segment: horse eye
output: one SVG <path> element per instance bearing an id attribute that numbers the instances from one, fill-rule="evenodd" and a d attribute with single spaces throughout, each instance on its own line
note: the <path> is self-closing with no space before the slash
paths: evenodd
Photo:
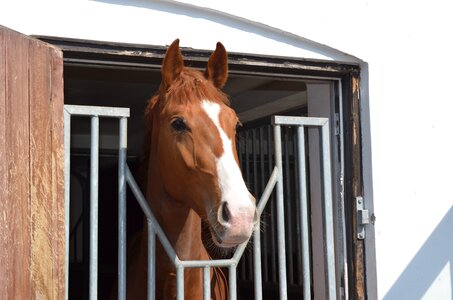
<path id="1" fill-rule="evenodd" d="M 183 119 L 181 118 L 176 118 L 176 119 L 172 121 L 171 125 L 174 130 L 180 132 L 188 131 L 189 129 L 187 125 Z"/>
<path id="2" fill-rule="evenodd" d="M 236 125 L 235 130 L 237 131 L 242 127 L 242 123 L 238 121 Z"/>

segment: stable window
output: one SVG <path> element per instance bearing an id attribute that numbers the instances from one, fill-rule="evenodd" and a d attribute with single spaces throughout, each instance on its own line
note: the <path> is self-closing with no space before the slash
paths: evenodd
<path id="1" fill-rule="evenodd" d="M 244 177 L 252 192 L 259 197 L 271 172 L 273 136 L 270 121 L 273 114 L 329 118 L 330 123 L 332 184 L 334 202 L 336 283 L 338 298 L 362 294 L 365 290 L 361 273 L 364 264 L 363 247 L 356 234 L 355 221 L 356 196 L 360 195 L 361 179 L 360 153 L 358 109 L 358 85 L 359 67 L 355 65 L 332 62 L 229 53 L 229 79 L 224 89 L 243 124 L 238 136 L 238 149 Z M 121 107 L 130 107 L 128 131 L 128 164 L 140 173 L 140 160 L 144 146 L 144 109 L 149 98 L 157 91 L 160 80 L 160 66 L 166 47 L 130 45 L 41 37 L 45 41 L 62 48 L 64 56 L 64 90 L 65 104 Z M 87 298 L 89 271 L 88 265 L 89 199 L 89 120 L 75 119 L 72 125 L 71 187 L 72 199 L 70 212 L 69 299 Z M 117 275 L 117 217 L 116 186 L 118 130 L 115 122 L 107 119 L 100 124 L 99 227 L 99 267 L 98 294 L 100 298 L 107 298 Z M 289 126 L 282 131 L 285 193 L 288 298 L 302 298 L 301 260 L 299 247 L 300 228 L 296 221 L 298 207 L 295 141 L 296 131 Z M 324 249 L 320 178 L 322 163 L 319 156 L 320 139 L 315 129 L 306 129 L 305 139 L 309 164 L 308 168 L 312 279 L 311 292 L 318 299 L 325 299 L 326 287 L 323 254 Z M 264 299 L 274 299 L 278 296 L 275 239 L 275 208 L 271 199 L 263 214 L 261 235 L 263 288 Z M 253 296 L 253 261 L 250 251 L 245 253 L 238 268 L 238 294 L 247 299 Z M 143 215 L 135 200 L 128 201 L 128 237 L 142 228 Z M 193 67 L 204 67 L 210 52 L 183 48 L 184 60 Z"/>

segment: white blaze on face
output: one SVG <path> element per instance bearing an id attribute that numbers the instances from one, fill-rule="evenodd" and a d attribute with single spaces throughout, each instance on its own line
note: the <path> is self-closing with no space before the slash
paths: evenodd
<path id="1" fill-rule="evenodd" d="M 231 214 L 231 225 L 242 227 L 247 226 L 253 219 L 255 208 L 252 198 L 245 184 L 240 170 L 234 156 L 232 142 L 221 126 L 219 118 L 220 110 L 220 104 L 205 100 L 202 103 L 202 107 L 214 124 L 218 130 L 220 135 L 223 147 L 223 152 L 221 156 L 216 159 L 217 174 L 221 193 L 221 201 L 228 203 L 228 208 Z"/>

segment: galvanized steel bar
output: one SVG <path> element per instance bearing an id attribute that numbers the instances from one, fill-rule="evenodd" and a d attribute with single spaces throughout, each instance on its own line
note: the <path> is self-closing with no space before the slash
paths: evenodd
<path id="1" fill-rule="evenodd" d="M 286 266 L 285 234 L 284 221 L 284 210 L 283 179 L 282 159 L 281 138 L 281 129 L 280 125 L 275 125 L 274 128 L 275 156 L 276 161 L 276 165 L 278 169 L 277 193 L 277 229 L 278 233 L 277 235 L 278 257 L 279 293 L 280 299 L 287 299 L 287 289 Z"/>
<path id="2" fill-rule="evenodd" d="M 91 136 L 90 169 L 90 247 L 89 276 L 89 296 L 91 300 L 97 299 L 98 277 L 98 180 L 99 158 L 99 117 L 95 116 L 91 116 Z"/>
<path id="3" fill-rule="evenodd" d="M 69 285 L 69 252 L 70 230 L 70 160 L 71 130 L 71 116 L 69 112 L 64 108 L 64 162 L 65 198 L 64 206 L 65 212 L 65 266 L 66 270 L 65 275 L 65 281 L 66 285 L 65 294 L 65 299 L 68 299 Z"/>
<path id="4" fill-rule="evenodd" d="M 273 116 L 273 117 L 272 121 L 274 125 L 297 126 L 303 125 L 304 126 L 317 126 L 321 127 L 325 125 L 328 121 L 328 119 L 326 118 L 307 117 L 285 116 Z"/>
<path id="5" fill-rule="evenodd" d="M 277 252 L 275 243 L 276 237 L 275 226 L 270 226 L 270 237 L 271 241 L 270 245 L 271 255 L 271 264 L 270 268 L 271 270 L 270 275 L 273 283 L 277 281 L 277 264 L 275 254 Z M 272 131 L 273 127 L 269 125 L 268 128 L 268 145 L 269 171 L 270 173 L 274 164 L 272 156 L 273 154 L 273 147 L 276 142 L 272 142 Z M 276 205 L 274 200 L 270 204 L 270 216 L 269 216 L 271 224 L 276 224 L 276 216 L 275 210 L 276 212 Z M 276 181 L 277 179 L 278 169 L 275 167 L 272 171 L 276 173 Z M 275 199 L 275 196 L 272 198 Z"/>
<path id="6" fill-rule="evenodd" d="M 130 112 L 129 108 L 113 107 L 93 106 L 71 105 L 65 105 L 64 107 L 67 112 L 72 115 L 81 116 L 92 116 L 113 117 L 120 118 L 125 117 L 130 117 Z"/>
<path id="7" fill-rule="evenodd" d="M 236 264 L 231 264 L 229 267 L 229 300 L 236 300 L 237 296 L 237 291 L 236 272 Z"/>
<path id="8" fill-rule="evenodd" d="M 127 222 L 126 217 L 126 183 L 125 172 L 127 153 L 127 118 L 123 116 L 120 120 L 119 131 L 119 141 L 118 164 L 118 300 L 126 300 L 126 254 L 127 245 L 126 236 L 126 226 Z"/>
<path id="9" fill-rule="evenodd" d="M 148 259 L 147 294 L 147 300 L 155 300 L 156 274 L 156 243 L 155 239 L 156 235 L 153 224 L 147 219 L 148 241 Z"/>
<path id="10" fill-rule="evenodd" d="M 210 269 L 212 269 L 208 266 L 205 266 L 203 269 L 203 299 L 205 300 L 209 300 L 211 299 L 210 282 Z"/>
<path id="11" fill-rule="evenodd" d="M 264 127 L 260 127 L 259 131 L 260 151 L 260 179 L 261 189 L 264 190 L 266 181 L 265 180 L 265 172 L 264 153 L 266 149 L 265 147 L 264 138 Z M 264 273 L 264 280 L 267 281 L 268 279 L 268 262 L 267 258 L 268 254 L 268 247 L 267 232 L 263 230 L 262 238 L 263 236 L 263 241 L 262 245 L 264 249 L 262 250 L 264 253 L 263 268 L 263 270 L 259 272 L 261 277 Z M 262 284 L 261 286 L 261 292 L 262 290 Z M 262 280 L 262 278 L 260 277 L 260 280 Z M 262 222 L 266 222 L 265 220 Z M 260 220 L 261 222 L 261 217 Z"/>
<path id="12" fill-rule="evenodd" d="M 184 267 L 180 266 L 177 266 L 176 269 L 176 299 L 179 300 L 184 300 Z"/>
<path id="13" fill-rule="evenodd" d="M 254 232 L 253 252 L 254 262 L 254 282 L 255 300 L 261 300 L 262 298 L 262 281 L 261 258 L 261 254 L 260 227 L 259 225 L 255 227 Z"/>
<path id="14" fill-rule="evenodd" d="M 335 263 L 334 238 L 333 213 L 332 184 L 331 180 L 330 149 L 329 123 L 327 119 L 322 127 L 322 161 L 323 177 L 324 203 L 325 245 L 326 267 L 326 286 L 328 298 L 332 300 L 336 299 L 336 286 Z"/>
<path id="15" fill-rule="evenodd" d="M 299 219 L 301 230 L 301 242 L 300 249 L 302 250 L 303 286 L 303 291 L 304 299 L 311 299 L 311 278 L 310 255 L 310 247 L 309 242 L 310 238 L 309 233 L 308 211 L 307 186 L 305 152 L 305 134 L 303 125 L 297 128 L 298 156 L 298 163 L 299 171 L 298 178 L 300 206 Z"/>

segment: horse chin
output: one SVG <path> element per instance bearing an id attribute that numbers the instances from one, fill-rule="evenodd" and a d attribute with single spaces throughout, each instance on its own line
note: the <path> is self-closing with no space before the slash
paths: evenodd
<path id="1" fill-rule="evenodd" d="M 212 240 L 216 246 L 221 248 L 228 249 L 234 249 L 234 248 L 239 245 L 236 243 L 227 243 L 224 241 L 222 239 L 216 231 L 211 227 L 210 226 L 210 231 Z"/>

